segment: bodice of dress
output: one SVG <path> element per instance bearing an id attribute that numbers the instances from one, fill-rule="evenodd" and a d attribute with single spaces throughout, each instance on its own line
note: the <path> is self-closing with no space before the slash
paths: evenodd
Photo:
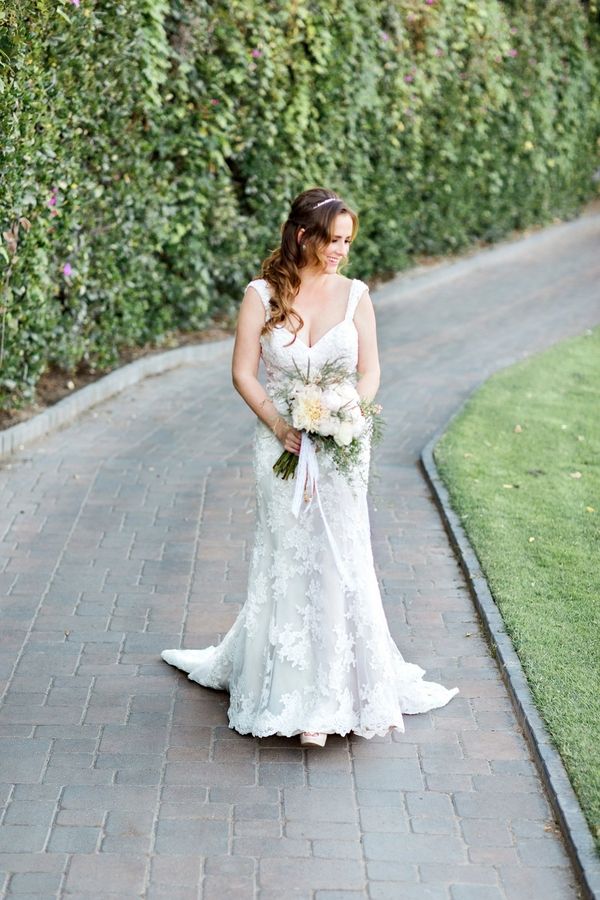
<path id="1" fill-rule="evenodd" d="M 292 370 L 296 366 L 305 373 L 309 364 L 312 374 L 328 361 L 343 361 L 350 372 L 355 372 L 358 360 L 358 335 L 353 319 L 356 308 L 363 293 L 369 287 L 360 279 L 353 279 L 350 286 L 348 301 L 344 318 L 330 329 L 310 348 L 299 336 L 294 341 L 292 332 L 279 325 L 261 336 L 261 354 L 267 374 L 266 390 L 269 396 L 273 396 L 284 372 Z M 258 292 L 264 307 L 266 321 L 270 316 L 270 287 L 266 279 L 257 279 L 248 283 Z"/>

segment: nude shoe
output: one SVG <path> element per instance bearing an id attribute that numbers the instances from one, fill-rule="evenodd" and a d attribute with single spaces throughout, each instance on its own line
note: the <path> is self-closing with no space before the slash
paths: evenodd
<path id="1" fill-rule="evenodd" d="M 304 732 L 300 734 L 300 744 L 303 746 L 315 746 L 324 747 L 327 739 L 327 733 L 319 732 Z"/>

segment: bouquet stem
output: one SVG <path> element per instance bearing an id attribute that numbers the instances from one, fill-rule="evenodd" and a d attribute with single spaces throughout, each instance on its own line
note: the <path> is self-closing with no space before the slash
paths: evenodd
<path id="1" fill-rule="evenodd" d="M 289 451 L 283 451 L 273 466 L 273 470 L 275 474 L 285 480 L 294 477 L 298 463 L 299 456 Z"/>

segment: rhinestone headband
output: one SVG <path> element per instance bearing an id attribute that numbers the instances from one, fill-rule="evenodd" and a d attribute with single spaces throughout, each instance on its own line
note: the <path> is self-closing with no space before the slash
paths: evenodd
<path id="1" fill-rule="evenodd" d="M 313 209 L 313 210 L 327 203 L 332 202 L 338 199 L 338 198 L 333 197 L 335 198 L 328 198 L 322 201 L 321 201 L 311 208 Z"/>

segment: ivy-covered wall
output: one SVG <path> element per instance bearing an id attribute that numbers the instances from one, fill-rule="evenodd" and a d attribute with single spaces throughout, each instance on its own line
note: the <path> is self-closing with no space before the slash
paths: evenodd
<path id="1" fill-rule="evenodd" d="M 416 254 L 454 252 L 477 239 L 496 240 L 513 228 L 571 215 L 594 193 L 600 117 L 600 72 L 597 9 L 572 0 L 220 0 L 14 0 L 0 12 L 0 363 L 0 409 L 31 401 L 39 376 L 50 363 L 71 371 L 80 363 L 101 368 L 115 363 L 122 346 L 163 341 L 171 330 L 201 328 L 215 312 L 233 310 L 263 256 L 278 243 L 279 226 L 294 194 L 310 186 L 327 185 L 341 192 L 362 216 L 349 274 L 364 277 L 405 268 Z"/>

